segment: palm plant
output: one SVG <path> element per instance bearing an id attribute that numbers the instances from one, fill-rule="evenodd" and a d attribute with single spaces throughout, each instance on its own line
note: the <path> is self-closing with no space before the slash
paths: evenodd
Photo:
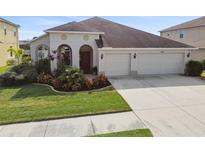
<path id="1" fill-rule="evenodd" d="M 12 52 L 15 56 L 16 60 L 17 58 L 18 64 L 20 64 L 20 60 L 24 54 L 24 50 L 20 48 L 15 48 L 11 47 L 6 51 L 8 52 Z"/>

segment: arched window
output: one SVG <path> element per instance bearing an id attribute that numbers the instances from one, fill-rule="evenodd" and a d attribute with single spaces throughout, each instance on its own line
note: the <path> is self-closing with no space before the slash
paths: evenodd
<path id="1" fill-rule="evenodd" d="M 49 49 L 48 46 L 44 45 L 39 45 L 41 46 L 38 46 L 37 50 L 36 54 L 37 52 L 37 60 L 44 59 L 48 58 L 49 53 Z"/>
<path id="2" fill-rule="evenodd" d="M 63 64 L 71 66 L 72 64 L 72 48 L 71 50 L 70 46 L 63 44 L 64 45 L 60 45 L 58 48 L 58 61 L 59 59 L 58 63 L 60 64 Z"/>

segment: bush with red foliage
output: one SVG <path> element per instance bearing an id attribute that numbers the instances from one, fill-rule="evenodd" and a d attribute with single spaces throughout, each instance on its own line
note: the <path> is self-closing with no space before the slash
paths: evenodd
<path id="1" fill-rule="evenodd" d="M 93 89 L 93 80 L 85 79 L 84 85 L 84 89 L 89 90 Z"/>
<path id="2" fill-rule="evenodd" d="M 52 75 L 44 73 L 41 73 L 37 78 L 37 82 L 40 83 L 52 85 L 54 88 L 54 89 L 62 91 L 74 91 L 89 90 L 102 88 L 110 85 L 110 82 L 109 82 L 107 77 L 103 74 L 101 74 L 97 76 L 93 79 L 85 79 L 84 81 L 80 82 L 63 81 L 58 78 L 54 78 Z"/>
<path id="3" fill-rule="evenodd" d="M 93 87 L 96 88 L 100 88 L 110 85 L 110 82 L 109 82 L 107 77 L 103 74 L 98 75 L 94 80 L 93 78 Z"/>
<path id="4" fill-rule="evenodd" d="M 82 87 L 80 83 L 76 83 L 72 85 L 71 88 L 72 91 L 78 91 L 82 90 Z"/>
<path id="5" fill-rule="evenodd" d="M 71 89 L 71 84 L 67 83 L 64 83 L 62 86 L 62 90 L 65 91 L 70 91 Z"/>
<path id="6" fill-rule="evenodd" d="M 51 85 L 52 84 L 53 76 L 49 74 L 43 73 L 42 73 L 38 75 L 37 80 L 38 83 L 49 84 Z"/>
<path id="7" fill-rule="evenodd" d="M 53 85 L 54 89 L 58 89 L 58 90 L 62 89 L 63 84 L 62 83 L 61 81 L 57 79 L 53 79 L 52 82 L 52 87 Z"/>

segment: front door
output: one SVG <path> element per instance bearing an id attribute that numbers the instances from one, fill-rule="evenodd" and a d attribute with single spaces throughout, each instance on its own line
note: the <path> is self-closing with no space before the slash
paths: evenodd
<path id="1" fill-rule="evenodd" d="M 91 58 L 90 51 L 84 51 L 80 53 L 80 65 L 81 71 L 82 69 L 84 73 L 87 74 L 91 73 Z"/>

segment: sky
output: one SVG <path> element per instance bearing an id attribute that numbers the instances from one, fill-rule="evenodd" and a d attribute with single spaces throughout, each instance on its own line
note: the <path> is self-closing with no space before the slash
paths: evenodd
<path id="1" fill-rule="evenodd" d="M 89 16 L 3 16 L 3 18 L 20 25 L 20 30 L 19 34 L 20 36 L 20 40 L 24 40 L 31 39 L 40 35 L 44 34 L 44 30 L 63 24 L 74 21 L 79 21 L 84 20 L 90 18 Z M 188 21 L 199 17 L 197 16 L 102 16 L 103 18 L 129 26 L 135 28 L 148 32 L 158 35 L 159 35 L 159 30 L 161 30 L 177 24 Z"/>

